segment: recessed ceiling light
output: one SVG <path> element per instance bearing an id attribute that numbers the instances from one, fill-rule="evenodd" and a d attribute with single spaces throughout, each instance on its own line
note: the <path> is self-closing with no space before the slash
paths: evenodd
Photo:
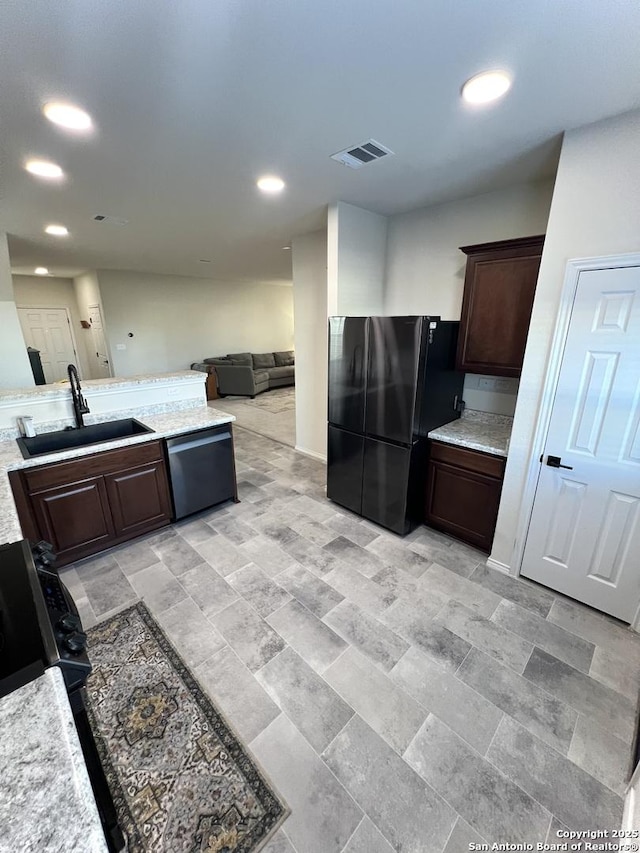
<path id="1" fill-rule="evenodd" d="M 53 123 L 63 127 L 67 129 L 79 131 L 86 131 L 92 129 L 92 120 L 89 114 L 83 110 L 73 105 L 60 102 L 49 102 L 44 105 L 43 110 L 45 117 Z"/>
<path id="2" fill-rule="evenodd" d="M 462 97 L 467 103 L 476 104 L 481 104 L 488 103 L 497 99 L 504 95 L 511 87 L 511 79 L 510 75 L 503 71 L 491 71 L 478 74 L 469 79 L 462 87 Z"/>
<path id="3" fill-rule="evenodd" d="M 50 224 L 45 228 L 45 232 L 50 235 L 55 236 L 67 236 L 69 232 L 65 226 L 56 224 Z"/>
<path id="4" fill-rule="evenodd" d="M 290 250 L 291 248 L 291 246 L 283 246 L 282 249 L 285 250 Z"/>
<path id="5" fill-rule="evenodd" d="M 48 268 L 44 267 L 36 267 L 34 270 L 34 274 L 43 276 L 49 274 L 49 272 Z"/>
<path id="6" fill-rule="evenodd" d="M 63 171 L 60 166 L 51 162 L 39 160 L 30 160 L 25 163 L 25 169 L 33 175 L 47 179 L 57 179 L 63 177 Z"/>
<path id="7" fill-rule="evenodd" d="M 263 192 L 273 194 L 281 192 L 285 188 L 285 183 L 280 177 L 268 175 L 269 176 L 264 176 L 257 180 L 257 187 Z"/>

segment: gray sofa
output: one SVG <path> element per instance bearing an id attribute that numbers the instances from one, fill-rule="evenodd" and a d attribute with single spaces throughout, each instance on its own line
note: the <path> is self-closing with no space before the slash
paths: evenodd
<path id="1" fill-rule="evenodd" d="M 295 384 L 295 362 L 293 350 L 267 353 L 235 353 L 217 357 L 206 358 L 191 365 L 192 369 L 209 373 L 216 372 L 219 397 L 234 395 L 254 397 L 266 390 Z"/>

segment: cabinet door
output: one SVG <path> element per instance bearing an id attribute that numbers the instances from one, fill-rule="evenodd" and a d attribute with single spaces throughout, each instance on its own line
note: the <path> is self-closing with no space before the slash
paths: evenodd
<path id="1" fill-rule="evenodd" d="M 428 467 L 425 519 L 426 523 L 451 534 L 485 551 L 490 552 L 494 534 L 502 485 L 502 481 L 486 475 L 469 471 L 444 463 L 431 460 Z"/>
<path id="2" fill-rule="evenodd" d="M 33 493 L 29 497 L 37 523 L 39 534 L 52 544 L 61 565 L 108 547 L 115 535 L 113 520 L 110 512 L 108 498 L 103 477 L 92 477 Z"/>
<path id="3" fill-rule="evenodd" d="M 457 359 L 457 369 L 467 372 L 515 377 L 520 376 L 528 332 L 542 250 L 542 237 L 521 241 L 506 241 L 492 249 L 489 245 L 462 249 L 468 254 Z"/>
<path id="4" fill-rule="evenodd" d="M 153 463 L 105 475 L 106 488 L 114 522 L 116 536 L 129 538 L 168 523 L 171 511 L 165 464 L 159 461 Z"/>

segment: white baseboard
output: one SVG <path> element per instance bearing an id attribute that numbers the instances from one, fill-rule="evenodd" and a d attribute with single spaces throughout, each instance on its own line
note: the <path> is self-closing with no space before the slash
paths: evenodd
<path id="1" fill-rule="evenodd" d="M 507 575 L 511 575 L 511 571 L 510 566 L 490 557 L 486 561 L 486 565 L 491 568 Z"/>
<path id="2" fill-rule="evenodd" d="M 326 455 L 321 454 L 301 447 L 301 446 L 296 445 L 295 448 L 296 451 L 315 459 L 326 463 L 327 459 Z"/>

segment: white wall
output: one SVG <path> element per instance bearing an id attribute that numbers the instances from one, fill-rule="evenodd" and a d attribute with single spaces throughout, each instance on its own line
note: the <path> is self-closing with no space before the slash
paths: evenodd
<path id="1" fill-rule="evenodd" d="M 522 492 L 530 458 L 534 431 L 567 260 L 640 251 L 640 110 L 566 133 L 561 152 L 528 338 L 492 555 L 493 560 L 515 570 L 511 565 L 521 507 Z"/>
<path id="2" fill-rule="evenodd" d="M 83 329 L 80 324 L 80 317 L 73 280 L 68 278 L 17 275 L 13 275 L 13 282 L 15 299 L 17 307 L 30 306 L 52 308 L 65 308 L 69 311 L 78 360 L 77 365 L 80 370 L 82 378 L 91 378 L 86 343 L 92 331 Z"/>
<path id="3" fill-rule="evenodd" d="M 330 207 L 328 219 L 327 236 L 329 314 L 356 316 L 380 315 L 384 313 L 385 269 L 386 262 L 387 218 L 367 210 L 341 202 Z"/>
<path id="4" fill-rule="evenodd" d="M 29 361 L 25 342 L 22 334 L 15 303 L 8 246 L 6 233 L 0 231 L 0 388 L 17 388 L 34 386 L 35 384 Z"/>
<path id="5" fill-rule="evenodd" d="M 115 377 L 148 372 L 154 373 L 182 369 L 203 358 L 241 351 L 261 352 L 293 349 L 293 299 L 291 287 L 256 283 L 220 282 L 211 280 L 120 271 L 97 271 L 104 311 L 103 315 Z"/>
<path id="6" fill-rule="evenodd" d="M 385 314 L 435 314 L 447 320 L 460 319 L 466 261 L 465 255 L 459 250 L 460 246 L 545 233 L 553 186 L 552 181 L 519 185 L 506 189 L 413 211 L 390 218 L 388 227 Z M 514 414 L 517 387 L 510 392 L 490 392 L 477 388 L 476 377 L 469 377 L 465 383 L 464 398 L 469 407 L 500 414 Z"/>
<path id="7" fill-rule="evenodd" d="M 327 234 L 324 230 L 294 238 L 292 243 L 293 285 L 295 316 L 296 384 L 296 448 L 312 455 L 326 459 L 327 420 L 327 326 L 328 311 L 327 290 Z"/>
<path id="8" fill-rule="evenodd" d="M 387 280 L 385 306 L 385 314 L 436 314 L 447 320 L 460 319 L 466 259 L 459 246 L 545 233 L 553 187 L 551 182 L 518 185 L 511 188 L 425 208 L 394 216 L 389 221 L 387 248 Z"/>

